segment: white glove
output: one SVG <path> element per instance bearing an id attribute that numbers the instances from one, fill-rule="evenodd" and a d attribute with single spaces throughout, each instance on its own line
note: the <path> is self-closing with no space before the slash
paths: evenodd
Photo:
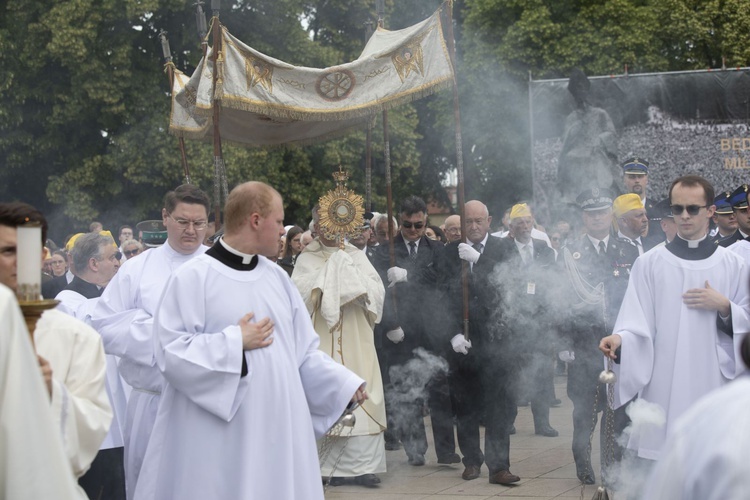
<path id="1" fill-rule="evenodd" d="M 408 270 L 398 267 L 392 267 L 387 270 L 387 276 L 389 283 L 389 288 L 392 288 L 396 283 L 403 282 L 407 282 L 407 278 Z"/>
<path id="2" fill-rule="evenodd" d="M 468 354 L 468 350 L 472 347 L 471 341 L 465 339 L 464 334 L 456 334 L 451 340 L 451 342 L 453 349 L 456 353 L 460 353 L 466 355 Z"/>
<path id="3" fill-rule="evenodd" d="M 566 350 L 558 353 L 558 357 L 562 362 L 569 363 L 575 361 L 575 353 L 572 351 Z"/>
<path id="4" fill-rule="evenodd" d="M 401 327 L 397 328 L 386 333 L 386 337 L 395 344 L 399 343 L 404 340 L 405 334 Z"/>
<path id="5" fill-rule="evenodd" d="M 458 252 L 461 259 L 474 264 L 479 260 L 481 253 L 475 249 L 470 245 L 466 243 L 460 243 L 458 246 Z"/>

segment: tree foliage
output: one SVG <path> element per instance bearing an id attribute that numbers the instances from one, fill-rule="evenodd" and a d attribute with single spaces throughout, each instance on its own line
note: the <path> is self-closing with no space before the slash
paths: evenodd
<path id="1" fill-rule="evenodd" d="M 158 33 L 167 30 L 176 66 L 189 75 L 202 57 L 191 2 L 172 0 L 0 0 L 0 50 L 4 54 L 0 83 L 0 200 L 22 199 L 41 207 L 50 217 L 57 238 L 98 218 L 110 227 L 158 215 L 163 193 L 184 179 L 176 139 L 167 133 L 169 102 Z M 453 11 L 468 196 L 486 200 L 495 214 L 510 203 L 531 196 L 527 85 L 529 74 L 536 78 L 564 77 L 576 66 L 591 74 L 620 73 L 626 64 L 631 72 L 663 71 L 747 65 L 750 58 L 750 11 L 745 0 L 580 0 L 565 2 L 549 0 L 456 0 Z M 258 50 L 293 64 L 324 67 L 355 59 L 364 45 L 364 23 L 376 17 L 374 0 L 236 0 L 222 2 L 221 20 L 232 33 Z M 285 199 L 288 222 L 306 223 L 315 200 L 332 185 L 331 172 L 341 164 L 352 171 L 351 187 L 364 194 L 365 130 L 337 140 L 303 148 L 260 150 L 224 145 L 230 186 L 248 179 L 265 180 L 278 188 Z M 452 94 L 445 92 L 389 112 L 395 200 L 409 194 L 440 198 L 440 178 L 456 166 Z M 399 29 L 424 19 L 440 6 L 440 0 L 386 1 L 385 24 L 389 29 Z M 203 143 L 186 142 L 193 181 L 213 195 L 211 146 Z M 377 116 L 373 132 L 373 188 L 375 209 L 385 211 L 381 117 Z"/>

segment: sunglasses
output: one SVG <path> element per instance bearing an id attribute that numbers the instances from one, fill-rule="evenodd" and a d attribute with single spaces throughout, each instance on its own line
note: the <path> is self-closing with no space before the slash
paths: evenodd
<path id="1" fill-rule="evenodd" d="M 413 223 L 409 221 L 403 221 L 401 226 L 407 229 L 411 229 L 413 227 L 416 229 L 421 229 L 425 226 L 425 222 L 417 222 Z"/>
<path id="2" fill-rule="evenodd" d="M 700 206 L 698 205 L 689 205 L 685 206 L 681 205 L 671 205 L 671 211 L 674 216 L 678 216 L 682 214 L 685 209 L 689 215 L 694 216 L 698 215 L 701 209 L 707 208 L 707 205 Z"/>
<path id="3" fill-rule="evenodd" d="M 138 254 L 141 251 L 138 249 L 135 249 L 131 250 L 127 250 L 123 252 L 126 257 L 131 257 Z"/>

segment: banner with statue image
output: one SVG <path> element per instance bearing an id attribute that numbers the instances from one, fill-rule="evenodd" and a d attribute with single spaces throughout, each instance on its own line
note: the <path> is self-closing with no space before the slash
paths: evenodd
<path id="1" fill-rule="evenodd" d="M 577 194 L 589 187 L 610 187 L 617 191 L 622 189 L 622 174 L 619 166 L 627 157 L 638 156 L 650 162 L 647 196 L 655 201 L 665 198 L 672 179 L 688 173 L 696 173 L 710 179 L 717 192 L 733 189 L 750 181 L 750 68 L 721 70 L 589 77 L 574 71 L 570 79 L 530 81 L 530 111 L 534 192 L 537 219 L 547 225 L 571 210 Z"/>

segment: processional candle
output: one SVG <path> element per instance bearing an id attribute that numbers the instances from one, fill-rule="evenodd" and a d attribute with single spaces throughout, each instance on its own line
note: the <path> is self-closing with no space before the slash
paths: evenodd
<path id="1" fill-rule="evenodd" d="M 17 259 L 17 294 L 19 301 L 37 301 L 41 299 L 41 281 L 42 275 L 41 271 L 42 255 L 42 229 L 40 225 L 31 223 L 23 225 L 17 227 L 17 243 L 16 247 Z"/>

